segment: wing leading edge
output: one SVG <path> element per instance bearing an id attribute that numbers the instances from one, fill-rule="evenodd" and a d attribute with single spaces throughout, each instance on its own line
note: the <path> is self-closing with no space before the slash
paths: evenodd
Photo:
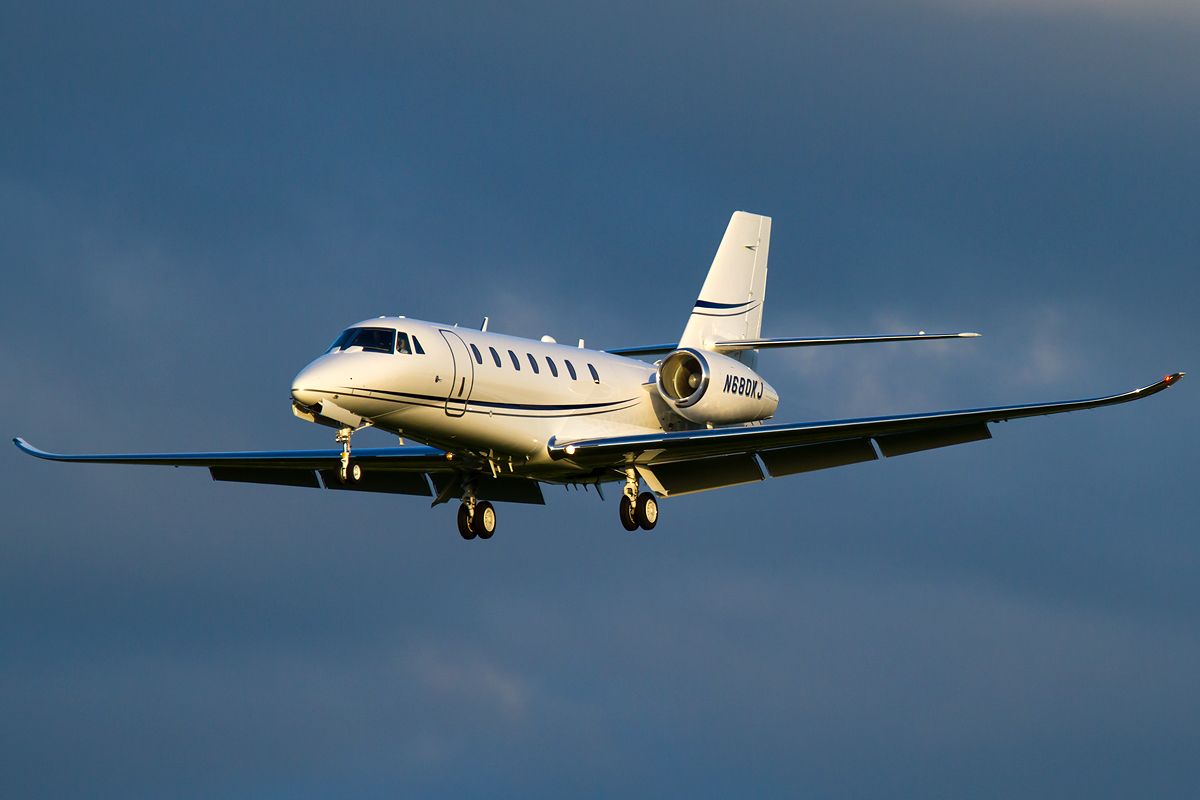
<path id="1" fill-rule="evenodd" d="M 452 462 L 447 451 L 427 446 L 354 448 L 353 461 L 363 466 L 363 477 L 358 483 L 343 483 L 339 478 L 341 449 L 172 453 L 63 454 L 46 452 L 17 437 L 12 441 L 25 453 L 42 459 L 68 462 L 147 465 L 208 468 L 214 480 L 341 490 L 376 492 L 434 497 L 430 484 L 440 492 L 444 486 L 454 482 L 462 467 L 479 467 L 468 459 L 456 455 Z M 536 481 L 513 477 L 479 478 L 476 493 L 479 499 L 507 502 L 544 504 L 541 489 Z"/>
<path id="2" fill-rule="evenodd" d="M 341 449 L 172 453 L 62 454 L 43 451 L 18 437 L 13 439 L 14 444 L 25 453 L 46 460 L 69 462 L 203 467 L 273 468 L 290 469 L 321 469 L 339 466 Z M 371 465 L 379 469 L 399 471 L 423 471 L 447 468 L 445 451 L 425 446 L 407 446 L 391 448 L 354 448 L 354 459 L 366 465 Z"/>
<path id="3" fill-rule="evenodd" d="M 1142 399 L 1166 389 L 1183 377 L 1183 372 L 1170 374 L 1152 385 L 1124 393 L 1090 399 L 869 418 L 686 431 L 562 442 L 552 441 L 548 447 L 550 458 L 587 466 L 635 464 L 649 466 L 733 456 L 760 456 L 772 477 L 878 458 L 870 442 L 872 439 L 886 457 L 944 446 L 990 438 L 987 423 L 1094 408 Z"/>

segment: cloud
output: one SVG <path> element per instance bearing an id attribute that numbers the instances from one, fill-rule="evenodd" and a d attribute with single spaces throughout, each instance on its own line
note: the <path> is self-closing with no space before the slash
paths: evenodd
<path id="1" fill-rule="evenodd" d="M 1132 19 L 1151 20 L 1167 18 L 1196 18 L 1200 13 L 1196 3 L 1186 0 L 942 0 L 942 5 L 953 11 L 976 11 L 994 13 L 1018 13 L 1038 15 L 1066 14 L 1090 14 L 1127 20 Z"/>

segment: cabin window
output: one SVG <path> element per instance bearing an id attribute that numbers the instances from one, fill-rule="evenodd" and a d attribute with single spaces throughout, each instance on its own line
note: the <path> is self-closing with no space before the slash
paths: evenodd
<path id="1" fill-rule="evenodd" d="M 534 374 L 539 374 L 539 369 L 538 364 L 535 357 L 531 354 L 527 353 L 528 360 Z"/>
<path id="2" fill-rule="evenodd" d="M 407 334 L 403 332 L 398 332 L 396 338 L 396 354 L 412 354 L 409 338 Z"/>
<path id="3" fill-rule="evenodd" d="M 600 378 L 596 369 L 590 362 L 587 365 L 592 378 L 595 383 L 600 384 Z"/>
<path id="4" fill-rule="evenodd" d="M 498 368 L 502 366 L 502 362 L 500 357 L 498 353 L 494 347 L 489 347 L 489 350 L 495 364 Z"/>
<path id="5" fill-rule="evenodd" d="M 520 361 L 514 351 L 510 350 L 509 349 L 508 353 L 512 362 L 513 366 L 516 371 L 520 371 Z"/>
<path id="6" fill-rule="evenodd" d="M 572 380 L 576 380 L 577 376 L 576 371 L 573 365 L 570 361 L 565 359 L 564 362 L 570 377 Z"/>
<path id="7" fill-rule="evenodd" d="M 414 348 L 416 354 L 426 354 L 418 338 L 414 334 L 412 337 L 412 341 Z"/>
<path id="8" fill-rule="evenodd" d="M 469 346 L 473 354 L 474 358 L 478 364 L 482 365 L 483 361 L 482 356 L 477 346 L 473 342 Z"/>
<path id="9" fill-rule="evenodd" d="M 553 377 L 558 377 L 558 370 L 556 365 L 554 361 L 548 356 L 546 356 L 546 361 L 548 365 L 550 371 Z"/>
<path id="10" fill-rule="evenodd" d="M 367 352 L 393 353 L 396 335 L 395 329 L 381 328 L 352 328 L 345 331 L 333 344 L 328 352 L 336 350 L 345 350 L 356 346 Z"/>

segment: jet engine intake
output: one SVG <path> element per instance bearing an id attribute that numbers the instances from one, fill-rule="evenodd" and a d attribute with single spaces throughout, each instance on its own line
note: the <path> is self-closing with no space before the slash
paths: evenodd
<path id="1" fill-rule="evenodd" d="M 761 420 L 773 416 L 778 404 L 778 393 L 755 372 L 736 360 L 719 354 L 687 348 L 674 351 L 660 364 L 657 379 L 657 386 L 660 396 L 681 417 L 697 424 L 729 424 Z"/>

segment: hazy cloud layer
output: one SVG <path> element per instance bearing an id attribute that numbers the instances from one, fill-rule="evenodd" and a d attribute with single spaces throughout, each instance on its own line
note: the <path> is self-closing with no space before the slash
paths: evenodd
<path id="1" fill-rule="evenodd" d="M 346 324 L 383 312 L 467 324 L 597 346 L 666 341 L 678 335 L 732 209 L 774 215 L 767 335 L 981 330 L 980 340 L 763 354 L 760 367 L 784 396 L 780 419 L 808 419 L 1092 396 L 1197 366 L 1200 25 L 1185 3 L 875 2 L 473 7 L 469 5 L 9 4 L 0 13 L 0 259 L 7 282 L 0 332 L 0 407 L 11 431 L 52 449 L 219 449 L 331 445 L 327 432 L 290 416 L 289 379 Z M 549 487 L 547 508 L 504 507 L 490 544 L 460 542 L 449 510 L 411 499 L 212 483 L 202 471 L 53 466 L 4 451 L 0 573 L 0 793 L 9 796 L 649 795 L 1110 797 L 1187 795 L 1195 783 L 1200 655 L 1194 456 L 1200 419 L 1192 377 L 1166 394 L 1132 406 L 996 426 L 993 441 L 663 502 L 663 522 L 652 536 L 626 536 L 610 501 Z"/>

